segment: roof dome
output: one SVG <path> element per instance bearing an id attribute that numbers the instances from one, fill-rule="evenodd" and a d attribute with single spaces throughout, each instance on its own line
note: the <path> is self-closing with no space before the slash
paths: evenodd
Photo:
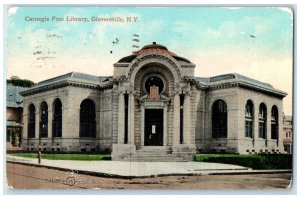
<path id="1" fill-rule="evenodd" d="M 157 42 L 152 42 L 154 43 L 145 46 L 141 49 L 135 52 L 131 55 L 122 58 L 117 62 L 120 63 L 129 63 L 133 61 L 136 57 L 145 54 L 153 54 L 157 53 L 162 54 L 166 56 L 170 56 L 177 60 L 178 61 L 182 61 L 187 63 L 191 63 L 188 59 L 178 56 L 172 52 L 167 49 L 168 48 L 164 46 L 156 43 Z"/>

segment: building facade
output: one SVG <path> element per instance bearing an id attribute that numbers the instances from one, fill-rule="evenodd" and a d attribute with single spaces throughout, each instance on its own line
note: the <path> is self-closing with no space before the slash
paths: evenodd
<path id="1" fill-rule="evenodd" d="M 284 151 L 290 154 L 291 154 L 293 150 L 292 151 L 293 137 L 293 120 L 292 116 L 283 115 L 283 129 L 282 134 L 283 141 Z"/>
<path id="2" fill-rule="evenodd" d="M 114 64 L 114 72 L 112 77 L 101 77 L 74 72 L 40 82 L 33 87 L 21 93 L 24 97 L 24 136 L 23 149 L 28 150 L 67 151 L 112 151 L 112 160 L 124 160 L 136 157 L 140 154 L 156 150 L 184 160 L 192 160 L 196 151 L 204 152 L 239 153 L 243 154 L 256 153 L 279 153 L 283 152 L 282 138 L 280 133 L 282 128 L 282 100 L 286 93 L 276 89 L 270 85 L 238 74 L 227 74 L 209 78 L 195 77 L 194 72 L 196 66 L 187 59 L 174 54 L 165 47 L 154 42 L 129 56 L 123 58 Z"/>
<path id="3" fill-rule="evenodd" d="M 15 147 L 19 146 L 19 141 L 21 141 L 20 136 L 22 132 L 23 124 L 23 115 L 22 117 L 23 109 L 23 98 L 20 94 L 20 91 L 21 92 L 27 89 L 28 88 L 17 86 L 10 84 L 7 85 L 6 96 L 6 127 L 7 125 L 6 132 L 6 149 L 8 150 L 17 149 L 13 147 Z"/>

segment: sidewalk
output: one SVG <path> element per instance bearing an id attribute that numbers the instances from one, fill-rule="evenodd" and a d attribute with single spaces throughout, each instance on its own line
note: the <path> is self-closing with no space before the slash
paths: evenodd
<path id="1" fill-rule="evenodd" d="M 262 173 L 285 172 L 289 172 L 288 170 L 266 171 L 255 171 L 245 167 L 234 165 L 213 163 L 197 162 L 134 162 L 112 161 L 82 161 L 60 160 L 50 160 L 42 159 L 40 166 L 37 159 L 25 158 L 8 155 L 6 157 L 8 162 L 30 165 L 55 169 L 69 171 L 98 176 L 107 177 L 132 178 L 137 177 L 169 176 L 170 175 L 212 175 L 233 174 Z"/>

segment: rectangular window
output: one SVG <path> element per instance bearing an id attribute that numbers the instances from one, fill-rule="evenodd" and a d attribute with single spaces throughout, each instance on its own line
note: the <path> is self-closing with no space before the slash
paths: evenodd
<path id="1" fill-rule="evenodd" d="M 259 125 L 259 136 L 260 138 L 264 138 L 265 140 L 265 127 L 264 122 L 260 122 Z"/>
<path id="2" fill-rule="evenodd" d="M 245 128 L 245 137 L 249 137 L 252 138 L 252 121 L 246 121 Z"/>
<path id="3" fill-rule="evenodd" d="M 28 138 L 34 138 L 35 136 L 35 123 L 33 122 L 29 122 L 28 125 Z"/>

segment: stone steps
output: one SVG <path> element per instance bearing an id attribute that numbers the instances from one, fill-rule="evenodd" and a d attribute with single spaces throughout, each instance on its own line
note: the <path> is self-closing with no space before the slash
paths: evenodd
<path id="1" fill-rule="evenodd" d="M 172 151 L 171 150 L 165 151 L 155 151 L 151 150 L 147 151 L 146 150 L 144 151 L 138 151 L 135 153 L 142 155 L 156 155 L 154 154 L 159 155 L 165 155 L 172 154 Z"/>
<path id="2" fill-rule="evenodd" d="M 143 158 L 141 157 L 139 158 L 126 158 L 122 161 L 133 162 L 186 162 L 188 161 L 181 159 L 183 158 L 178 158 L 174 157 L 170 158 L 155 158 L 151 157 L 153 158 L 147 157 L 148 158 L 143 157 Z"/>
<path id="3" fill-rule="evenodd" d="M 123 161 L 145 162 L 185 162 L 187 161 L 180 157 L 175 157 L 177 156 L 173 155 L 171 150 L 163 149 L 165 150 L 153 149 L 141 149 L 143 150 L 139 150 L 134 154 L 130 157 L 126 158 L 123 159 Z"/>

